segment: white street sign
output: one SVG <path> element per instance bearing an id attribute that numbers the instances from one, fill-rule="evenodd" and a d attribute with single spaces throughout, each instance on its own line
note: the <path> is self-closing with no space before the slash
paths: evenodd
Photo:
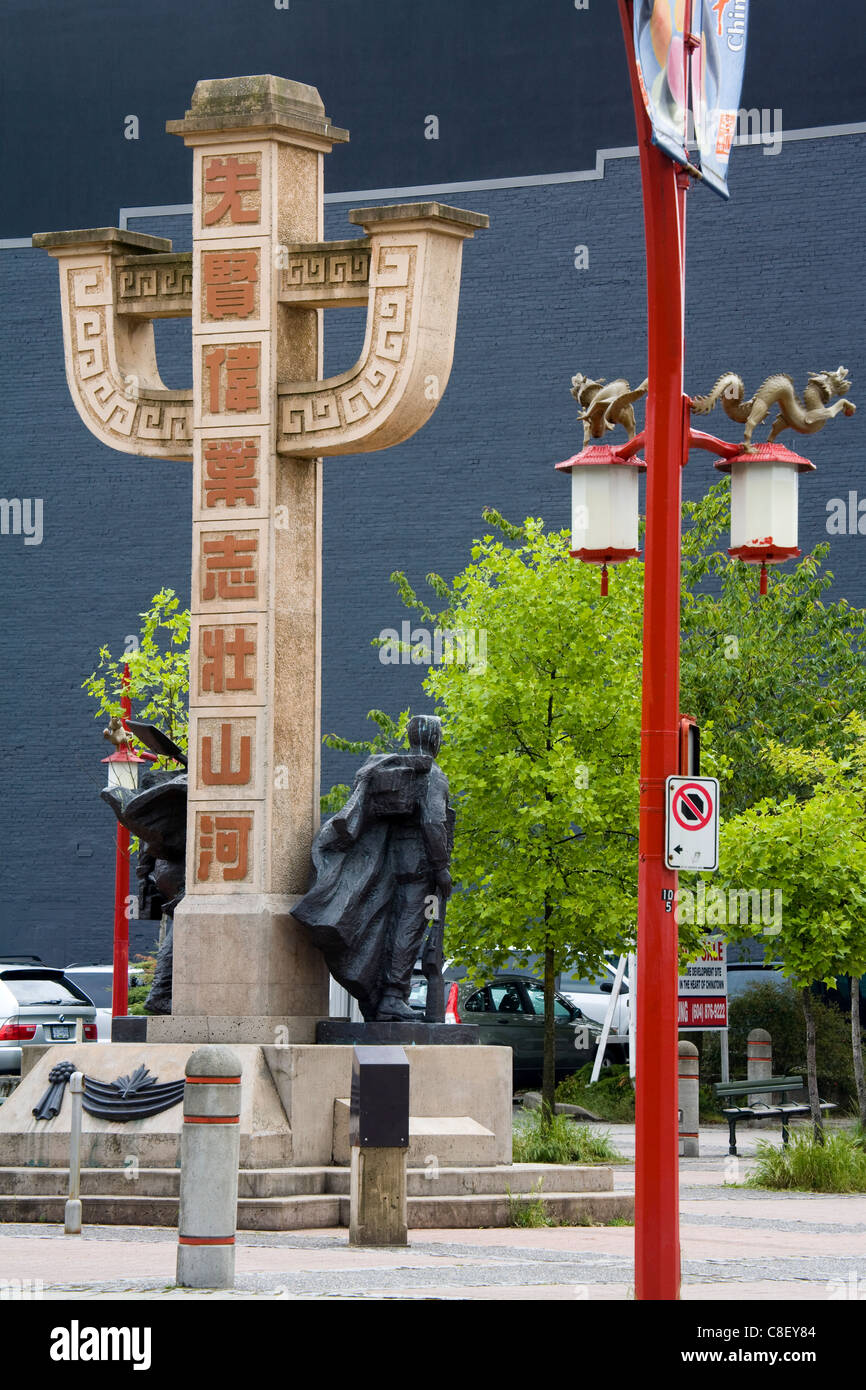
<path id="1" fill-rule="evenodd" d="M 716 870 L 718 866 L 719 823 L 719 781 L 714 778 L 682 777 L 669 777 L 666 782 L 666 867 L 683 871 Z"/>

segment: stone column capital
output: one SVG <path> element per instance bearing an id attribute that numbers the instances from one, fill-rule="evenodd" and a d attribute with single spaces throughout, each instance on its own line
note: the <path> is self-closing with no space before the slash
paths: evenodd
<path id="1" fill-rule="evenodd" d="M 260 135 L 287 139 L 291 143 L 309 145 L 327 152 L 334 144 L 349 141 L 349 131 L 333 125 L 327 116 L 317 89 L 311 85 L 268 74 L 230 78 L 201 80 L 196 85 L 190 106 L 182 120 L 173 120 L 166 123 L 166 132 L 182 137 L 187 145 L 211 143 L 215 137 Z"/>

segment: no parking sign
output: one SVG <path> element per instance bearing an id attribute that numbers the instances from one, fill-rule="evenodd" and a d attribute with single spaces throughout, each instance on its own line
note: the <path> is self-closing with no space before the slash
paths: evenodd
<path id="1" fill-rule="evenodd" d="M 719 782 L 716 778 L 669 777 L 666 782 L 667 815 L 666 820 L 666 864 L 668 868 L 689 871 L 714 870 L 718 868 L 719 822 Z"/>

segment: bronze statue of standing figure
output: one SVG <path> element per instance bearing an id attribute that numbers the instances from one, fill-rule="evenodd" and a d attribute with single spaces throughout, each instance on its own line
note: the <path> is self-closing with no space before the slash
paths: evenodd
<path id="1" fill-rule="evenodd" d="M 316 946 L 322 951 L 332 975 L 358 1001 L 365 1022 L 419 1022 L 408 1003 L 413 968 L 419 956 L 428 982 L 427 1021 L 442 1020 L 442 937 L 445 903 L 451 891 L 449 865 L 453 844 L 454 812 L 449 800 L 447 779 L 436 761 L 442 738 L 441 720 L 433 716 L 414 716 L 408 723 L 409 752 L 372 755 L 359 770 L 348 802 L 318 831 L 312 850 L 314 877 L 309 891 L 293 909 L 293 916 L 307 927 Z"/>

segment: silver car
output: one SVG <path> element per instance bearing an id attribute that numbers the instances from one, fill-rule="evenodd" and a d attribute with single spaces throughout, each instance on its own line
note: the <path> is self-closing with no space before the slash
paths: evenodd
<path id="1" fill-rule="evenodd" d="M 0 961 L 0 1074 L 20 1074 L 23 1046 L 48 1044 L 75 1039 L 77 1021 L 83 1020 L 84 1041 L 97 1041 L 96 1010 L 87 995 L 65 975 L 64 971 L 40 965 L 21 965 Z"/>

